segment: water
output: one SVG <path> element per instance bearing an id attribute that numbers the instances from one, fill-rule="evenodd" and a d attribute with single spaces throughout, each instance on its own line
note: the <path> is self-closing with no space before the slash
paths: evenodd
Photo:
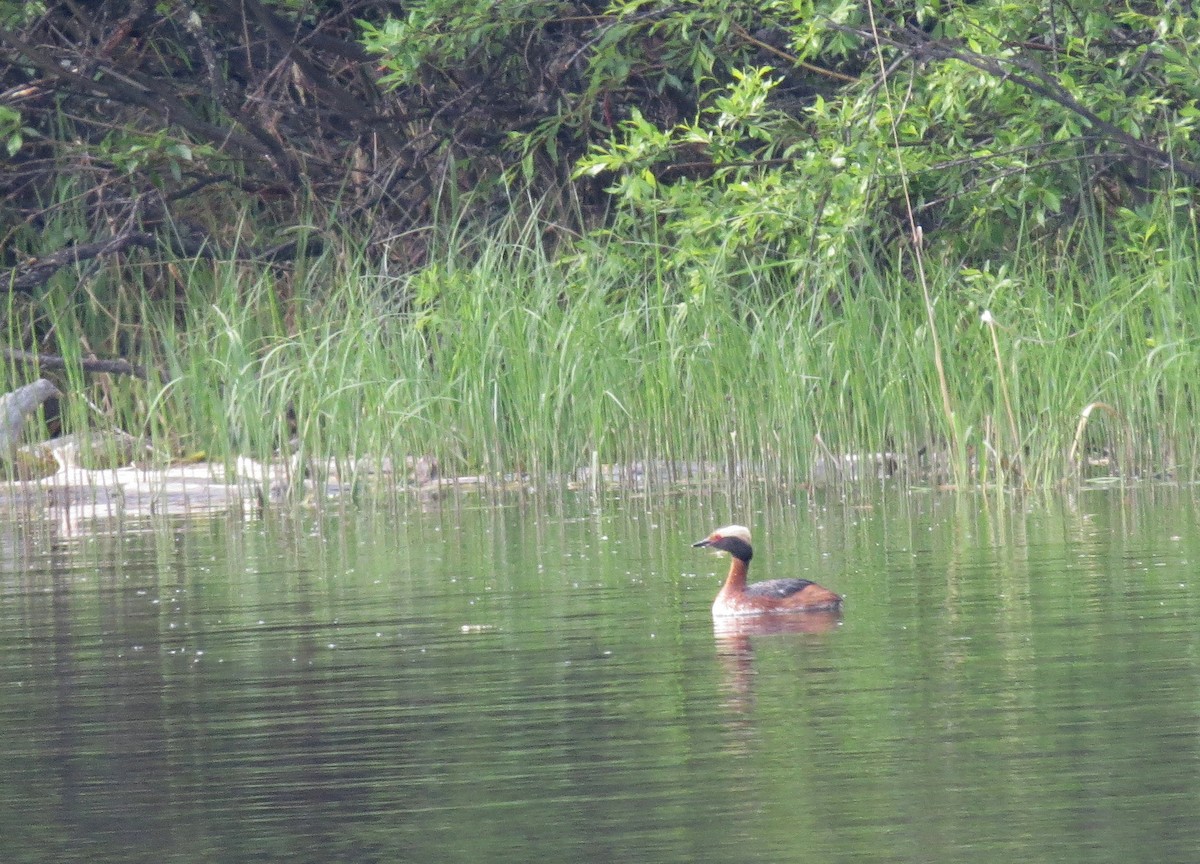
<path id="1" fill-rule="evenodd" d="M 490 505 L 468 501 L 399 517 L 333 516 L 239 522 L 222 518 L 61 537 L 52 526 L 10 526 L 0 545 L 0 861 L 13 862 L 902 861 L 1191 861 L 1200 847 L 1200 541 L 1195 500 L 1180 491 L 1148 490 L 1000 504 L 993 499 L 894 492 L 847 502 L 833 496 L 748 510 L 709 500 Z M 734 518 L 756 528 L 753 576 L 801 575 L 848 595 L 842 618 L 802 618 L 786 632 L 715 632 L 708 610 L 727 562 L 688 544 Z"/>

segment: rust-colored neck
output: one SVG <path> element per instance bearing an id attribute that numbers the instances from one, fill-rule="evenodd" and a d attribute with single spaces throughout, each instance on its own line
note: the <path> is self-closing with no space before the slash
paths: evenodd
<path id="1" fill-rule="evenodd" d="M 747 562 L 737 557 L 731 557 L 731 566 L 725 583 L 721 591 L 721 595 L 740 594 L 745 590 L 747 582 L 748 566 Z"/>

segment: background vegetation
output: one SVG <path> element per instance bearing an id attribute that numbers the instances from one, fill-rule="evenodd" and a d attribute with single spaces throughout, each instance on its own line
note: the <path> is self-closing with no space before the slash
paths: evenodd
<path id="1" fill-rule="evenodd" d="M 1197 94 L 1197 17 L 1176 3 L 1065 3 L 613 2 L 164 2 L 0 3 L 0 136 L 9 166 L 0 178 L 0 235 L 11 380 L 32 378 L 30 351 L 65 384 L 71 429 L 103 421 L 150 433 L 165 447 L 269 456 L 287 443 L 314 457 L 436 453 L 450 471 L 563 473 L 587 464 L 649 459 L 751 469 L 786 482 L 832 466 L 840 452 L 896 452 L 927 479 L 1044 482 L 1072 476 L 1093 456 L 1119 474 L 1191 476 L 1195 471 Z M 99 374 L 102 359 L 129 361 L 130 376 Z"/>

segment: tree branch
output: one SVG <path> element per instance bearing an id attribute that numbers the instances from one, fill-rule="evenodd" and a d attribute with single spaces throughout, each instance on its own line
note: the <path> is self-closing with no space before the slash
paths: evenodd
<path id="1" fill-rule="evenodd" d="M 27 293 L 44 284 L 62 267 L 101 256 L 115 253 L 131 247 L 149 248 L 158 244 L 156 235 L 143 232 L 129 232 L 101 241 L 68 247 L 0 273 L 0 289 Z"/>
<path id="2" fill-rule="evenodd" d="M 129 375 L 147 381 L 147 373 L 143 367 L 133 364 L 126 360 L 81 359 L 77 364 L 86 373 L 103 373 L 119 375 Z M 19 363 L 35 365 L 44 370 L 62 370 L 67 368 L 69 364 L 64 358 L 58 355 L 34 353 L 15 349 L 0 349 L 0 357 L 11 363 Z"/>
<path id="3" fill-rule="evenodd" d="M 835 29 L 854 34 L 868 41 L 876 40 L 915 56 L 939 60 L 954 59 L 967 64 L 998 79 L 1009 81 L 1030 92 L 1055 103 L 1082 119 L 1102 136 L 1127 148 L 1133 156 L 1160 169 L 1178 172 L 1193 180 L 1200 180 L 1200 164 L 1182 158 L 1151 143 L 1141 140 L 1102 118 L 1076 100 L 1059 82 L 1029 59 L 1002 60 L 980 54 L 948 40 L 934 40 L 917 27 L 902 27 L 890 22 L 888 30 L 877 33 L 831 23 Z"/>

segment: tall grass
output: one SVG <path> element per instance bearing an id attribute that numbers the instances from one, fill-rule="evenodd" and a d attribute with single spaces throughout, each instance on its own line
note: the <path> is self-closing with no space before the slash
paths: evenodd
<path id="1" fill-rule="evenodd" d="M 989 271 L 970 271 L 926 261 L 932 305 L 907 275 L 904 262 L 847 261 L 798 287 L 791 267 L 747 267 L 733 278 L 725 271 L 682 279 L 650 253 L 642 267 L 620 266 L 628 251 L 591 245 L 556 258 L 542 241 L 544 225 L 533 219 L 484 234 L 452 233 L 425 267 L 396 275 L 347 244 L 316 257 L 285 286 L 269 268 L 200 260 L 175 264 L 181 292 L 168 300 L 125 292 L 122 303 L 53 291 L 44 300 L 62 344 L 136 346 L 153 380 L 116 387 L 106 400 L 118 424 L 149 432 L 165 450 L 272 459 L 280 452 L 340 461 L 348 477 L 371 460 L 436 455 L 445 474 L 524 475 L 558 481 L 593 463 L 665 462 L 680 477 L 694 472 L 798 484 L 843 453 L 894 452 L 916 482 L 1046 485 L 1077 478 L 1084 456 L 1109 455 L 1118 476 L 1196 476 L 1195 393 L 1200 374 L 1196 327 L 1200 319 L 1195 226 L 1169 234 L 1154 254 L 1113 256 L 1081 237 L 1079 257 L 1048 256 Z M 947 429 L 931 329 L 936 327 L 957 431 Z M 946 459 L 951 430 L 960 434 L 972 458 L 964 470 Z M 93 386 L 75 374 L 68 385 L 79 392 Z M 72 423 L 95 425 L 92 411 L 72 417 Z"/>

